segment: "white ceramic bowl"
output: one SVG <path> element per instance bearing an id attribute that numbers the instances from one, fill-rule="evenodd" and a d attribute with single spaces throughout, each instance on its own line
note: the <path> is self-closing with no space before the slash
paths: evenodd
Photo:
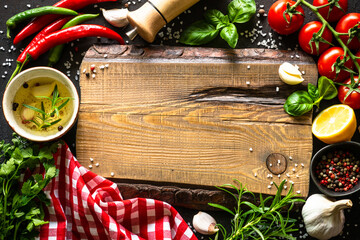
<path id="1" fill-rule="evenodd" d="M 4 93 L 2 102 L 3 112 L 7 122 L 14 131 L 21 136 L 32 141 L 41 142 L 51 141 L 62 137 L 65 133 L 69 131 L 76 121 L 79 110 L 79 96 L 75 87 L 71 80 L 67 76 L 61 72 L 53 68 L 45 67 L 35 67 L 26 70 L 15 76 L 8 86 L 6 88 Z M 13 109 L 13 102 L 16 92 L 22 87 L 24 83 L 32 79 L 41 77 L 47 77 L 55 79 L 65 85 L 69 91 L 73 102 L 74 110 L 71 116 L 69 121 L 64 124 L 62 130 L 52 134 L 44 136 L 36 135 L 31 133 L 23 124 L 19 124 L 15 119 L 15 115 Z"/>

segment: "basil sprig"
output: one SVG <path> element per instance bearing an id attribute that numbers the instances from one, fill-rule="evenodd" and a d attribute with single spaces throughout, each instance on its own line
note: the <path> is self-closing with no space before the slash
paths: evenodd
<path id="1" fill-rule="evenodd" d="M 300 116 L 312 110 L 314 105 L 318 107 L 322 99 L 330 100 L 336 97 L 338 93 L 337 89 L 332 80 L 331 80 L 323 76 L 318 79 L 318 87 L 310 83 L 308 85 L 308 91 L 302 91 L 304 90 L 297 91 L 291 94 L 287 99 L 284 105 L 285 110 L 289 115 L 296 116 Z"/>
<path id="2" fill-rule="evenodd" d="M 209 10 L 204 13 L 204 20 L 200 20 L 195 22 L 185 29 L 180 38 L 180 42 L 184 44 L 191 45 L 200 45 L 208 43 L 218 36 L 220 32 L 220 37 L 228 43 L 230 47 L 235 48 L 237 44 L 239 36 L 236 28 L 235 23 L 244 23 L 249 21 L 256 11 L 256 6 L 254 0 L 234 0 L 229 3 L 228 8 L 228 15 L 224 15 L 221 11 L 214 9 Z"/>

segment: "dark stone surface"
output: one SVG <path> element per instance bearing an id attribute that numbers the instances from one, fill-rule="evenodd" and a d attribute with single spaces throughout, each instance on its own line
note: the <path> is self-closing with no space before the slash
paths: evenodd
<path id="1" fill-rule="evenodd" d="M 22 49 L 31 41 L 27 39 L 13 49 L 11 40 L 6 38 L 6 30 L 5 21 L 11 16 L 21 11 L 35 7 L 55 4 L 56 0 L 19 0 L 15 2 L 11 1 L 2 1 L 0 8 L 1 23 L 0 28 L 3 32 L 0 36 L 0 46 L 5 49 L 0 51 L 0 77 L 5 76 L 0 82 L 0 86 L 1 96 L 3 94 L 7 81 L 15 68 L 16 63 L 16 59 Z M 205 9 L 215 8 L 220 10 L 225 13 L 229 0 L 224 1 L 214 0 L 201 0 L 201 1 L 163 28 L 153 44 L 178 45 L 173 34 L 177 35 L 181 28 L 184 28 L 194 21 L 201 19 Z M 250 22 L 242 25 L 237 25 L 239 34 L 244 33 L 240 37 L 237 48 L 244 48 L 255 47 L 262 48 L 262 41 L 268 39 L 269 35 L 264 37 L 260 36 L 251 42 L 250 38 L 245 38 L 246 30 L 250 31 L 254 28 L 261 30 L 265 33 L 272 32 L 272 39 L 280 49 L 292 49 L 297 48 L 297 33 L 287 36 L 280 36 L 269 29 L 267 22 L 266 17 L 255 17 Z M 54 67 L 69 75 L 79 90 L 78 78 L 77 73 L 83 54 L 89 47 L 95 43 L 101 43 L 105 44 L 114 43 L 112 40 L 91 38 L 87 38 L 76 41 L 72 44 L 67 44 L 63 55 L 59 64 Z M 351 196 L 354 205 L 351 210 L 345 211 L 346 219 L 345 227 L 342 235 L 333 239 L 348 239 L 353 240 L 360 239 L 358 235 L 360 228 L 360 221 L 359 194 Z M 145 0 L 138 0 L 134 1 L 121 1 L 114 3 L 100 3 L 98 7 L 90 6 L 80 11 L 87 13 L 99 13 L 99 6 L 108 9 L 122 7 L 125 3 L 129 3 L 129 10 L 135 10 L 143 4 Z M 143 196 L 161 196 L 164 200 L 168 199 L 170 203 L 175 199 L 173 189 L 169 187 L 168 191 L 160 192 L 155 188 L 139 194 Z M 5 120 L 3 114 L 0 114 L 0 138 L 9 141 L 12 133 Z M 229 229 L 230 227 L 230 216 L 226 213 L 217 211 L 211 213 L 218 221 Z M 300 230 L 294 234 L 299 239 L 312 239 L 304 236 L 306 231 L 302 222 L 300 213 L 295 211 L 293 216 L 299 219 L 297 226 Z M 76 126 L 63 138 L 69 145 L 72 151 L 76 154 L 75 137 L 76 139 Z M 187 208 L 177 207 L 177 208 L 186 221 L 190 224 L 193 216 L 198 211 Z M 138 37 L 133 42 L 126 38 L 125 33 L 130 27 L 123 29 L 114 29 L 120 33 L 129 44 L 133 44 L 148 45 Z M 348 12 L 360 12 L 360 1 L 356 0 L 349 0 L 349 8 Z M 40 66 L 47 66 L 47 56 L 46 54 L 38 60 L 29 64 L 27 67 Z M 206 46 L 228 48 L 227 44 L 220 38 L 218 38 Z M 263 5 L 266 12 L 274 1 L 272 0 L 256 0 L 257 6 Z M 88 23 L 97 23 L 112 28 L 101 16 L 97 19 Z M 323 144 L 314 138 L 314 153 L 326 144 Z M 306 15 L 305 23 L 314 19 L 314 15 L 305 9 Z M 179 199 L 187 199 L 187 193 L 180 190 L 176 194 Z M 321 104 L 321 109 L 338 102 L 334 100 L 330 102 L 325 102 Z M 319 191 L 311 184 L 309 195 Z M 358 131 L 354 136 L 353 140 L 360 142 L 360 137 Z M 12 32 L 13 37 L 24 25 L 21 25 Z M 215 201 L 224 196 L 222 194 L 213 196 Z M 3 66 L 3 63 L 11 62 L 11 66 Z M 128 191 L 138 191 L 134 188 L 128 187 Z M 356 111 L 358 122 L 360 113 Z M 171 33 L 172 37 L 168 37 L 167 33 Z M 122 193 L 126 197 L 126 190 Z M 199 235 L 200 240 L 204 237 Z M 201 194 L 198 195 L 200 200 Z"/>

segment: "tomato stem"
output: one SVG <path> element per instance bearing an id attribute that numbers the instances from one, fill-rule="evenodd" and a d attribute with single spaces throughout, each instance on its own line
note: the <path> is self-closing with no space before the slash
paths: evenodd
<path id="1" fill-rule="evenodd" d="M 316 7 L 304 0 L 298 0 L 293 6 L 297 5 L 299 2 L 310 9 L 311 11 L 315 13 L 318 18 L 322 23 L 322 24 L 330 30 L 337 41 L 344 50 L 345 54 L 344 55 L 346 58 L 346 52 L 350 58 L 353 62 L 356 68 L 358 73 L 360 73 L 360 66 L 358 62 L 356 61 L 357 57 L 351 52 L 345 43 L 341 40 L 339 36 L 345 34 L 338 33 L 324 18 L 319 12 L 318 9 L 318 7 Z M 359 84 L 360 77 L 359 77 L 355 84 Z M 328 5 L 333 3 L 336 0 L 332 0 Z"/>

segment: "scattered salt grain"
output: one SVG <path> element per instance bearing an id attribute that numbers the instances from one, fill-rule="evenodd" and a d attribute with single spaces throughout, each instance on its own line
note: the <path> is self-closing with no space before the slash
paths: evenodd
<path id="1" fill-rule="evenodd" d="M 257 177 L 257 173 L 254 173 L 254 177 Z"/>
<path id="2" fill-rule="evenodd" d="M 278 174 L 278 178 L 282 177 L 281 176 L 281 174 Z"/>
<path id="3" fill-rule="evenodd" d="M 91 165 L 89 165 L 89 169 L 92 169 L 93 166 Z"/>
<path id="4" fill-rule="evenodd" d="M 108 54 L 104 54 L 104 58 L 107 58 L 108 56 Z"/>
<path id="5" fill-rule="evenodd" d="M 111 172 L 111 173 L 112 178 L 115 174 L 114 172 Z"/>
<path id="6" fill-rule="evenodd" d="M 248 149 L 250 150 L 248 151 L 253 152 L 253 149 L 251 148 Z"/>
<path id="7" fill-rule="evenodd" d="M 290 176 L 287 172 L 286 175 L 289 179 L 290 177 Z"/>
<path id="8" fill-rule="evenodd" d="M 250 81 L 246 81 L 246 85 L 250 85 Z"/>
<path id="9" fill-rule="evenodd" d="M 248 64 L 247 69 L 250 69 L 252 67 L 249 65 Z"/>
<path id="10" fill-rule="evenodd" d="M 298 194 L 300 194 L 302 192 L 299 190 L 295 192 Z"/>
<path id="11" fill-rule="evenodd" d="M 95 74 L 92 74 L 92 75 L 93 80 L 96 76 Z"/>
<path id="12" fill-rule="evenodd" d="M 287 186 L 284 186 L 284 189 L 287 189 Z"/>
<path id="13" fill-rule="evenodd" d="M 109 64 L 105 64 L 105 68 L 108 68 L 109 66 Z"/>
<path id="14" fill-rule="evenodd" d="M 304 167 L 304 165 L 305 164 L 301 163 L 301 166 Z"/>
<path id="15" fill-rule="evenodd" d="M 272 163 L 270 163 L 269 166 L 272 167 Z"/>
<path id="16" fill-rule="evenodd" d="M 99 163 L 96 163 L 95 166 L 98 167 L 99 167 Z"/>
<path id="17" fill-rule="evenodd" d="M 268 189 L 271 189 L 272 186 L 270 185 L 268 185 Z"/>
<path id="18" fill-rule="evenodd" d="M 90 161 L 93 162 L 95 160 L 92 158 L 90 158 Z"/>

